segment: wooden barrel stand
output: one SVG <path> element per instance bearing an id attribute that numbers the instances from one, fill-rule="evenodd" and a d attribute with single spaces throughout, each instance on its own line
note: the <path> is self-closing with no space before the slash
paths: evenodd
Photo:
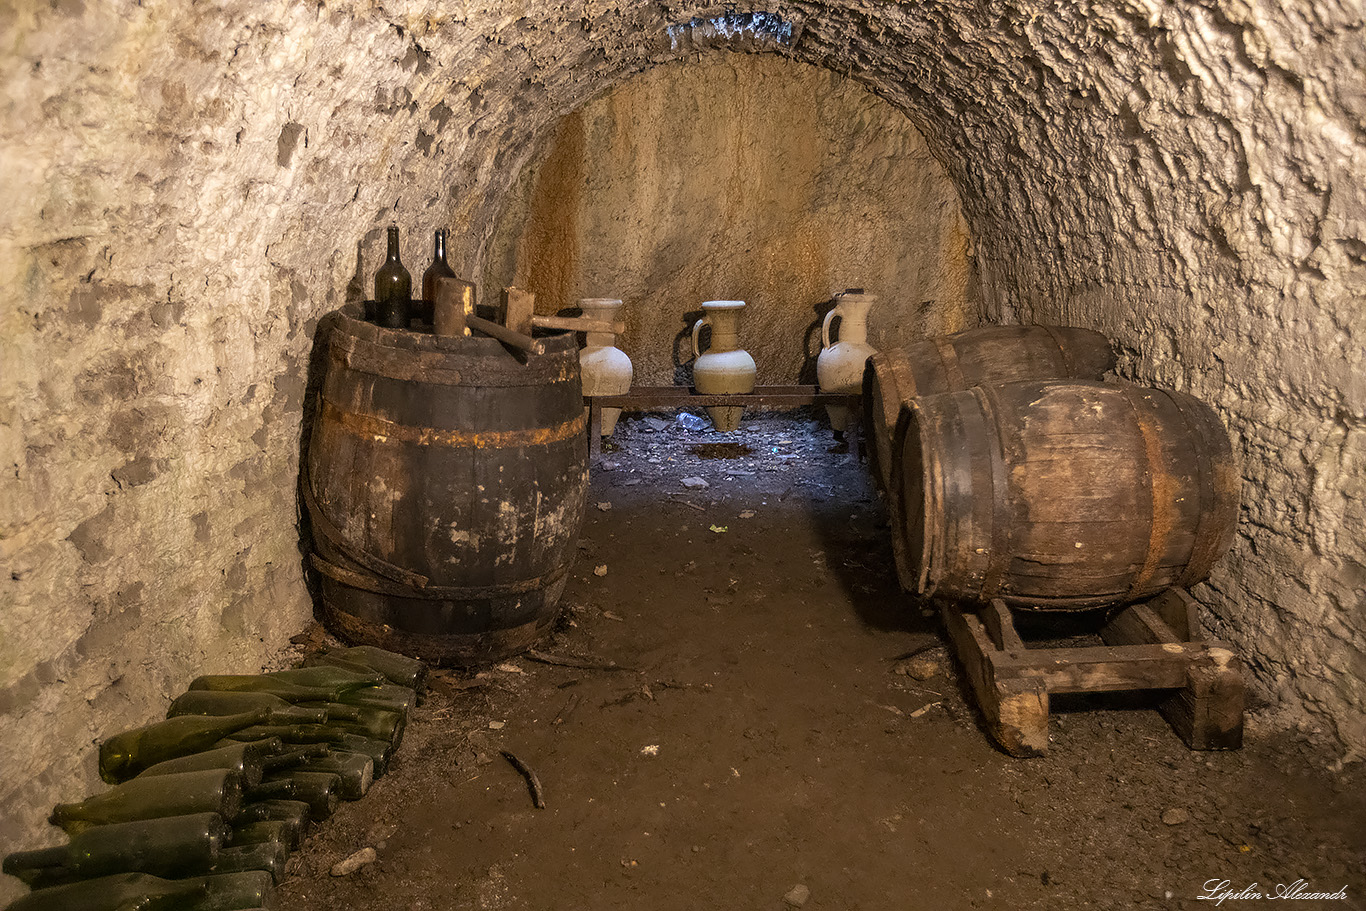
<path id="1" fill-rule="evenodd" d="M 1158 708 L 1184 742 L 1194 750 L 1233 750 L 1242 746 L 1244 687 L 1240 666 L 1229 642 L 1198 640 L 1193 599 L 1182 589 L 1172 588 L 1147 601 L 1126 606 L 1111 617 L 1099 633 L 1105 645 L 1062 648 L 1030 648 L 1020 636 L 1007 604 L 996 598 L 977 610 L 947 601 L 939 601 L 940 614 L 993 738 L 1013 757 L 1043 756 L 1048 750 L 1050 694 L 1152 690 L 1165 691 Z"/>

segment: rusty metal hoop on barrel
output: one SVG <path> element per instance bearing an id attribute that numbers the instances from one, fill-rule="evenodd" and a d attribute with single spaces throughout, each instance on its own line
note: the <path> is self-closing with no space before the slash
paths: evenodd
<path id="1" fill-rule="evenodd" d="M 882 350 L 869 357 L 863 379 L 864 425 L 871 473 L 884 493 L 892 529 L 893 551 L 903 586 L 911 588 L 904 542 L 899 534 L 901 508 L 896 430 L 903 405 L 919 396 L 964 390 L 979 385 L 993 385 L 1021 381 L 1071 378 L 1098 379 L 1116 363 L 1111 344 L 1102 333 L 1083 328 L 1051 326 L 992 326 L 975 328 L 944 337 L 921 340 L 902 347 Z"/>
<path id="2" fill-rule="evenodd" d="M 1181 392 L 1094 381 L 1034 381 L 921 397 L 905 405 L 899 425 L 903 535 L 909 571 L 902 586 L 922 595 L 981 603 L 997 598 L 1018 609 L 1074 610 L 1139 601 L 1173 586 L 1188 587 L 1203 580 L 1232 543 L 1238 513 L 1240 480 L 1227 432 L 1212 408 Z"/>
<path id="3" fill-rule="evenodd" d="M 544 355 L 511 351 L 495 339 L 387 329 L 363 321 L 356 307 L 331 313 L 318 333 L 328 346 L 325 372 L 300 483 L 312 531 L 312 564 L 319 571 L 324 620 L 343 639 L 375 645 L 441 663 L 471 665 L 495 661 L 528 648 L 551 629 L 572 561 L 587 494 L 587 451 L 577 348 L 573 333 L 542 333 Z"/>

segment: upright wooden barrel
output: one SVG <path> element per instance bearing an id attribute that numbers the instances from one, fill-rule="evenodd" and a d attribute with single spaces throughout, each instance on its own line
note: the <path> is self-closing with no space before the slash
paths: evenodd
<path id="1" fill-rule="evenodd" d="M 910 572 L 902 586 L 919 593 L 975 601 L 999 598 L 1019 608 L 1069 610 L 1141 600 L 1172 586 L 1189 586 L 1204 579 L 1232 542 L 1239 506 L 1239 479 L 1226 430 L 1212 409 L 1184 393 L 1080 380 L 1048 383 L 1035 381 L 916 398 L 903 409 L 898 431 L 905 551 Z"/>
<path id="2" fill-rule="evenodd" d="M 550 629 L 573 560 L 587 492 L 587 451 L 577 347 L 573 333 L 546 335 L 544 356 L 515 355 L 494 339 L 473 337 L 438 338 L 429 334 L 382 328 L 361 320 L 358 308 L 331 313 L 318 333 L 328 338 L 325 373 L 302 477 L 326 621 L 341 637 L 441 662 L 466 665 L 493 661 L 525 649 Z"/>
<path id="3" fill-rule="evenodd" d="M 986 326 L 943 337 L 921 340 L 907 346 L 879 351 L 868 359 L 863 382 L 864 424 L 873 443 L 868 450 L 874 476 L 885 492 L 895 490 L 894 477 L 896 467 L 892 452 L 894 434 L 902 405 L 918 396 L 965 390 L 974 386 L 1060 378 L 1098 379 L 1116 364 L 1110 342 L 1099 332 L 1081 328 L 1045 326 Z"/>

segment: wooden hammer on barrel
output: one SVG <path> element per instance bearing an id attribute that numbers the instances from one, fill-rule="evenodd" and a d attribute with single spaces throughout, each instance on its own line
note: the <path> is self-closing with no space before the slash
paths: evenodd
<path id="1" fill-rule="evenodd" d="M 535 298 L 533 293 L 510 287 L 504 290 L 505 322 L 509 329 L 529 333 L 535 328 L 588 332 L 610 332 L 616 334 L 624 333 L 626 327 L 624 322 L 593 319 L 584 317 L 562 317 L 537 315 L 533 313 Z"/>
<path id="2" fill-rule="evenodd" d="M 455 278 L 443 277 L 437 278 L 433 311 L 434 334 L 445 337 L 468 336 L 471 330 L 476 330 L 514 348 L 536 355 L 542 355 L 545 351 L 544 343 L 526 334 L 474 315 L 475 289 L 474 284 Z"/>
<path id="3" fill-rule="evenodd" d="M 439 336 L 469 335 L 471 329 L 477 330 L 506 344 L 532 354 L 544 354 L 544 345 L 529 334 L 536 328 L 589 332 L 608 332 L 619 334 L 625 331 L 625 322 L 575 317 L 542 316 L 534 314 L 535 294 L 512 287 L 503 290 L 505 326 L 474 315 L 475 286 L 458 278 L 437 278 L 433 314 L 434 333 Z"/>

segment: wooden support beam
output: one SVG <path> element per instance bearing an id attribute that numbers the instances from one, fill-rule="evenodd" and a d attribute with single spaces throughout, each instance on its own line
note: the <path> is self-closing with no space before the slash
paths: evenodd
<path id="1" fill-rule="evenodd" d="M 590 451 L 590 457 L 597 458 L 602 454 L 602 436 L 603 408 L 594 397 L 590 397 L 591 401 L 589 408 L 589 426 L 588 430 Z"/>
<path id="2" fill-rule="evenodd" d="M 1007 672 L 1003 673 L 997 660 L 1001 655 L 978 617 L 949 602 L 940 602 L 940 612 L 993 738 L 1011 755 L 1023 758 L 1044 755 L 1048 748 L 1049 693 L 1043 682 Z"/>
<path id="3" fill-rule="evenodd" d="M 1185 686 L 1163 702 L 1159 708 L 1172 727 L 1192 750 L 1225 750 L 1241 748 L 1243 739 L 1243 720 L 1245 689 L 1236 658 L 1231 650 L 1212 647 L 1204 657 L 1190 665 Z"/>
<path id="4" fill-rule="evenodd" d="M 1186 662 L 1179 689 L 1159 703 L 1159 710 L 1191 749 L 1208 750 L 1241 748 L 1245 691 L 1240 668 L 1231 646 L 1224 641 L 1181 642 L 1182 647 L 1199 649 Z M 1133 605 L 1119 612 L 1102 630 L 1102 639 L 1119 647 L 1133 647 L 1154 642 L 1172 644 L 1181 639 L 1165 618 L 1169 617 L 1185 630 L 1194 628 L 1193 601 L 1183 590 L 1173 596 L 1171 591 L 1144 604 Z"/>
<path id="5" fill-rule="evenodd" d="M 1023 651 L 1025 646 L 1015 627 L 1009 609 L 1001 599 L 994 599 L 980 613 L 980 618 L 997 649 L 1005 651 Z"/>

